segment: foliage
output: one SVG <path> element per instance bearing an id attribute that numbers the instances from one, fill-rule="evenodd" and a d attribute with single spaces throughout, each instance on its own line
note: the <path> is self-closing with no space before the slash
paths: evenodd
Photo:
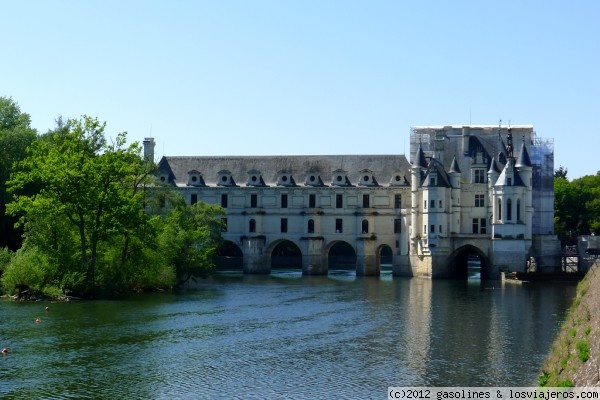
<path id="1" fill-rule="evenodd" d="M 6 264 L 2 285 L 11 293 L 27 287 L 31 293 L 59 294 L 64 293 L 88 296 L 167 288 L 183 283 L 194 276 L 203 276 L 212 270 L 217 249 L 221 240 L 221 220 L 217 217 L 224 212 L 220 207 L 201 203 L 191 206 L 179 195 L 165 187 L 154 185 L 153 164 L 143 160 L 138 142 L 126 146 L 126 135 L 122 133 L 111 143 L 104 138 L 105 124 L 84 115 L 80 120 L 57 120 L 57 128 L 32 141 L 24 158 L 15 165 L 7 185 L 12 202 L 7 205 L 7 212 L 18 219 L 18 223 L 23 230 L 23 247 L 13 256 L 6 250 L 0 253 L 0 268 Z"/>
<path id="2" fill-rule="evenodd" d="M 18 161 L 22 160 L 25 156 L 27 146 L 35 140 L 37 134 L 35 129 L 31 128 L 29 115 L 21 112 L 19 106 L 12 99 L 4 97 L 0 97 L 0 149 L 2 149 L 2 157 L 0 157 L 0 246 L 7 246 L 13 250 L 15 250 L 21 246 L 20 238 L 22 233 L 14 228 L 15 219 L 6 214 L 6 204 L 11 201 L 11 196 L 6 190 L 6 184 L 13 169 L 13 164 Z"/>
<path id="3" fill-rule="evenodd" d="M 171 208 L 162 222 L 161 232 L 159 240 L 160 246 L 165 255 L 173 264 L 179 278 L 178 287 L 194 276 L 204 276 L 214 269 L 217 250 L 221 243 L 222 222 L 218 216 L 223 214 L 223 209 L 219 206 L 200 202 L 193 205 L 187 205 L 182 196 L 174 194 L 170 198 Z"/>
<path id="4" fill-rule="evenodd" d="M 47 289 L 53 286 L 55 274 L 52 267 L 44 253 L 36 248 L 21 248 L 15 254 L 10 263 L 6 268 L 1 279 L 2 285 L 8 294 L 18 294 L 18 290 L 28 290 L 32 293 L 42 293 Z"/>
<path id="5" fill-rule="evenodd" d="M 580 360 L 584 363 L 589 359 L 590 355 L 590 346 L 588 341 L 584 339 L 582 339 L 577 342 L 576 347 L 578 352 L 578 356 Z"/>
<path id="6" fill-rule="evenodd" d="M 570 182 L 564 177 L 554 177 L 555 204 L 555 230 L 564 244 L 574 244 L 576 236 L 581 235 L 588 235 L 592 233 L 600 233 L 600 172 L 599 174 L 586 176 L 574 180 Z"/>
<path id="7" fill-rule="evenodd" d="M 69 288 L 85 294 L 93 294 L 107 283 L 106 270 L 108 266 L 104 252 L 112 251 L 114 245 L 120 245 L 120 257 L 111 259 L 116 268 L 125 268 L 131 265 L 129 246 L 133 237 L 145 231 L 144 227 L 150 217 L 143 210 L 144 193 L 143 188 L 149 178 L 150 167 L 140 157 L 141 150 L 138 143 L 125 146 L 126 134 L 119 134 L 114 142 L 108 143 L 104 137 L 105 125 L 92 118 L 85 116 L 79 120 L 70 120 L 54 133 L 32 143 L 25 159 L 21 161 L 8 184 L 10 190 L 15 196 L 14 201 L 7 206 L 8 211 L 21 217 L 20 222 L 26 229 L 25 239 L 28 245 L 43 248 L 52 265 L 60 265 L 59 277 L 69 277 L 68 284 L 83 283 L 81 287 Z M 31 195 L 23 191 L 29 184 L 41 187 L 38 193 Z M 81 282 L 81 275 L 86 278 Z"/>

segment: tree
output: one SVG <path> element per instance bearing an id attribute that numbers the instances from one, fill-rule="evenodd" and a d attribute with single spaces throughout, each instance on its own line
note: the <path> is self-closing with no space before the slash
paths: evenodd
<path id="1" fill-rule="evenodd" d="M 6 184 L 13 169 L 13 164 L 18 161 L 22 160 L 26 154 L 26 148 L 37 138 L 37 131 L 31 127 L 30 115 L 21 112 L 19 106 L 10 98 L 4 97 L 0 97 L 0 149 L 2 149 L 2 157 L 0 157 L 0 247 L 7 246 L 14 251 L 22 245 L 20 240 L 22 232 L 14 229 L 15 219 L 6 214 L 6 204 L 11 201 L 11 196 L 6 190 Z"/>
<path id="2" fill-rule="evenodd" d="M 162 250 L 174 267 L 179 280 L 175 286 L 180 286 L 186 283 L 190 278 L 205 276 L 214 269 L 217 252 L 222 240 L 221 232 L 223 228 L 223 224 L 219 216 L 224 214 L 223 209 L 219 206 L 200 202 L 193 205 L 187 205 L 181 195 L 175 194 L 169 198 L 170 207 L 161 230 L 160 239 Z"/>
<path id="3" fill-rule="evenodd" d="M 559 169 L 555 170 L 554 175 L 555 178 L 561 178 L 566 180 L 567 178 L 567 176 L 568 170 L 562 166 L 560 166 Z"/>
<path id="4" fill-rule="evenodd" d="M 85 276 L 85 285 L 81 290 L 88 295 L 96 293 L 99 253 L 111 240 L 118 236 L 126 237 L 140 231 L 149 218 L 143 211 L 143 191 L 138 189 L 147 181 L 150 169 L 140 156 L 141 150 L 137 142 L 125 148 L 126 134 L 119 134 L 114 143 L 108 143 L 104 137 L 105 126 L 96 119 L 85 116 L 81 119 L 69 121 L 66 128 L 46 139 L 33 142 L 25 159 L 18 164 L 19 168 L 8 183 L 11 192 L 15 194 L 15 199 L 7 208 L 14 215 L 20 215 L 27 229 L 27 237 L 37 245 L 43 244 L 43 233 L 50 234 L 46 240 L 57 238 L 49 248 L 55 251 L 55 256 L 78 261 L 78 267 L 70 266 L 68 271 Z M 40 185 L 41 191 L 35 195 L 23 194 L 23 189 L 32 184 Z M 121 267 L 126 263 L 128 240 L 121 243 L 124 247 Z M 78 245 L 69 249 L 70 244 Z"/>

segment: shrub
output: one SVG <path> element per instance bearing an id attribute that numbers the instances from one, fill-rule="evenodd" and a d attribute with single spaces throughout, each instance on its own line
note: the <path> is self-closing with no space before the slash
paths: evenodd
<path id="1" fill-rule="evenodd" d="M 588 341 L 584 339 L 577 341 L 576 347 L 578 351 L 578 356 L 580 360 L 584 363 L 589 359 L 590 353 L 590 347 Z"/>

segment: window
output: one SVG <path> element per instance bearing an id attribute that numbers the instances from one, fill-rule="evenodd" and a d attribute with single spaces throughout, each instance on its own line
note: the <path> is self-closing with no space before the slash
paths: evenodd
<path id="1" fill-rule="evenodd" d="M 428 234 L 427 233 L 427 225 L 424 225 L 423 228 L 424 228 L 423 231 L 424 235 Z"/>
<path id="2" fill-rule="evenodd" d="M 485 183 L 485 171 L 482 169 L 478 169 L 474 170 L 474 178 L 473 182 L 476 183 Z"/>
<path id="3" fill-rule="evenodd" d="M 497 220 L 500 221 L 502 220 L 502 200 L 500 199 L 498 199 L 497 210 Z"/>
<path id="4" fill-rule="evenodd" d="M 193 205 L 197 203 L 197 194 L 191 194 L 190 204 Z"/>
<path id="5" fill-rule="evenodd" d="M 401 195 L 399 194 L 395 194 L 394 197 L 394 208 L 399 209 L 401 208 Z"/>
<path id="6" fill-rule="evenodd" d="M 507 178 L 507 186 L 512 186 L 512 178 L 508 177 L 510 178 Z"/>
<path id="7" fill-rule="evenodd" d="M 307 228 L 307 232 L 310 233 L 314 233 L 314 220 L 310 219 L 311 220 L 308 220 Z"/>
<path id="8" fill-rule="evenodd" d="M 427 209 L 427 200 L 424 200 L 424 209 Z"/>
<path id="9" fill-rule="evenodd" d="M 430 177 L 430 186 L 436 186 L 436 179 L 434 177 Z"/>
<path id="10" fill-rule="evenodd" d="M 257 194 L 251 194 L 250 203 L 250 207 L 253 208 L 257 208 Z"/>
<path id="11" fill-rule="evenodd" d="M 516 211 L 517 215 L 517 221 L 521 221 L 521 202 L 519 198 L 517 201 L 517 207 Z"/>
<path id="12" fill-rule="evenodd" d="M 341 194 L 336 194 L 336 208 L 343 208 L 343 195 Z"/>
<path id="13" fill-rule="evenodd" d="M 286 194 L 282 194 L 281 197 L 281 208 L 287 208 L 288 206 L 288 195 Z"/>
<path id="14" fill-rule="evenodd" d="M 226 194 L 221 194 L 221 207 L 226 208 L 228 207 L 228 195 Z"/>
<path id="15" fill-rule="evenodd" d="M 439 225 L 439 230 L 438 231 L 441 235 L 442 231 L 442 225 Z"/>
<path id="16" fill-rule="evenodd" d="M 365 234 L 369 233 L 369 223 L 367 219 L 363 220 L 361 225 L 362 227 L 362 233 Z"/>
<path id="17" fill-rule="evenodd" d="M 439 208 L 443 208 L 443 204 L 442 200 L 439 200 Z"/>
<path id="18" fill-rule="evenodd" d="M 252 232 L 256 232 L 256 221 L 254 219 L 250 219 L 249 224 L 249 232 L 254 233 Z"/>
<path id="19" fill-rule="evenodd" d="M 343 231 L 343 220 L 341 219 L 336 219 L 335 225 L 336 233 L 342 233 Z"/>
<path id="20" fill-rule="evenodd" d="M 430 233 L 435 233 L 435 225 L 431 224 L 433 225 L 430 225 Z"/>
<path id="21" fill-rule="evenodd" d="M 395 247 L 398 248 L 400 247 L 399 240 L 396 240 L 395 243 Z"/>
<path id="22" fill-rule="evenodd" d="M 221 218 L 222 226 L 222 232 L 227 232 L 228 227 L 228 223 L 227 218 Z"/>
<path id="23" fill-rule="evenodd" d="M 286 218 L 281 218 L 281 224 L 280 222 L 281 228 L 281 233 L 287 233 L 288 229 L 288 219 Z"/>
<path id="24" fill-rule="evenodd" d="M 316 195 L 314 194 L 309 194 L 309 208 L 315 208 L 316 206 Z"/>
<path id="25" fill-rule="evenodd" d="M 485 199 L 484 194 L 475 194 L 475 207 L 484 207 L 485 205 Z"/>
<path id="26" fill-rule="evenodd" d="M 435 208 L 435 200 L 430 200 L 430 208 Z"/>
<path id="27" fill-rule="evenodd" d="M 512 219 L 512 201 L 511 199 L 507 199 L 506 206 L 506 219 L 507 221 L 511 221 Z"/>
<path id="28" fill-rule="evenodd" d="M 401 219 L 394 219 L 394 233 L 399 234 L 397 233 L 401 233 Z"/>
<path id="29" fill-rule="evenodd" d="M 369 208 L 370 206 L 370 196 L 367 194 L 363 194 L 363 208 Z"/>
<path id="30" fill-rule="evenodd" d="M 485 234 L 486 232 L 486 219 L 484 218 L 479 219 L 475 218 L 473 218 L 473 226 L 472 233 L 475 234 Z"/>

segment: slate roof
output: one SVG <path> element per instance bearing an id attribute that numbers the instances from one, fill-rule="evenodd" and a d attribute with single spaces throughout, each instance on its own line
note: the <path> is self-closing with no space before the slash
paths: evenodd
<path id="1" fill-rule="evenodd" d="M 363 175 L 361 171 L 368 170 L 373 171 L 373 176 L 381 186 L 389 186 L 390 183 L 397 184 L 396 176 L 400 176 L 402 184 L 410 184 L 410 164 L 404 155 L 306 155 L 302 156 L 164 156 L 159 163 L 159 170 L 169 175 L 169 180 L 179 186 L 186 186 L 188 181 L 188 172 L 195 170 L 199 172 L 207 186 L 217 186 L 218 171 L 228 170 L 238 186 L 245 186 L 248 179 L 248 173 L 253 170 L 259 171 L 266 186 L 276 186 L 279 174 L 285 172 L 291 173 L 294 180 L 299 186 L 303 186 L 308 173 L 317 173 L 326 186 L 331 185 L 333 172 L 337 170 L 343 170 L 347 172 L 347 178 L 352 185 L 357 185 Z"/>

